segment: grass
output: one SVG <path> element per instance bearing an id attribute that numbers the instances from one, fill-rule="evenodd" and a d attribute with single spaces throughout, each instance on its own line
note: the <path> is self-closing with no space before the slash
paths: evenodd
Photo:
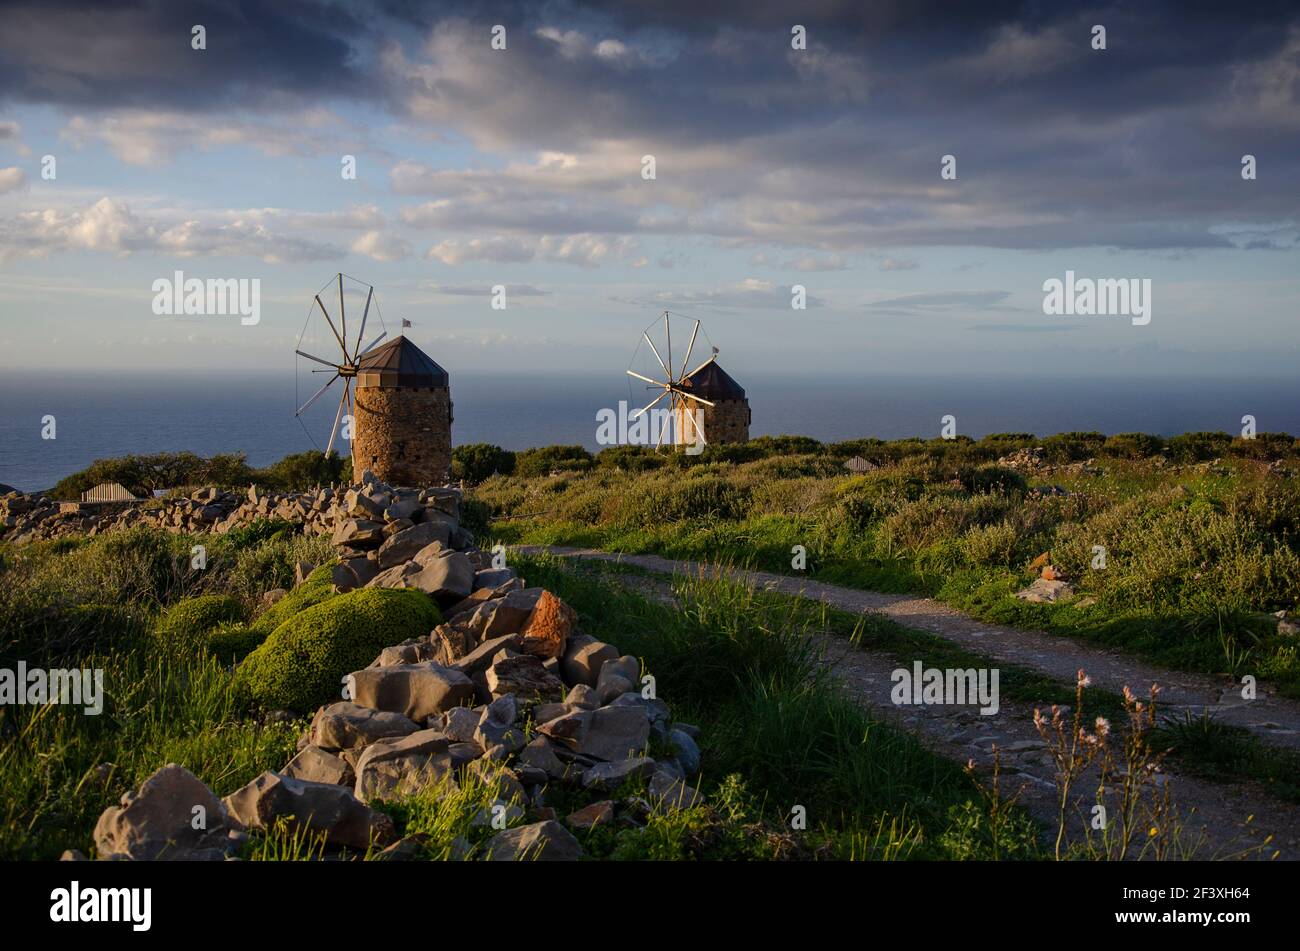
<path id="1" fill-rule="evenodd" d="M 806 809 L 809 829 L 818 829 L 828 852 L 845 857 L 876 839 L 882 828 L 905 830 L 891 840 L 916 839 L 910 855 L 945 858 L 944 835 L 953 835 L 953 812 L 980 798 L 960 768 L 924 749 L 915 739 L 876 719 L 846 695 L 817 661 L 809 634 L 816 629 L 819 613 L 804 603 L 764 596 L 748 587 L 717 578 L 678 578 L 674 588 L 676 606 L 662 604 L 549 558 L 521 560 L 521 570 L 530 583 L 550 588 L 579 610 L 583 629 L 641 658 L 645 670 L 656 678 L 656 691 L 671 704 L 675 717 L 703 725 L 702 750 L 708 773 L 705 788 L 718 788 L 733 774 L 742 776 L 752 814 L 776 828 L 785 828 L 795 806 Z"/>
<path id="2" fill-rule="evenodd" d="M 940 858 L 1036 855 L 1036 828 L 1020 813 L 995 836 L 982 816 L 982 796 L 960 768 L 926 751 L 913 738 L 869 716 L 839 691 L 816 663 L 807 636 L 817 618 L 737 585 L 703 578 L 682 584 L 677 610 L 604 579 L 576 575 L 554 559 L 533 559 L 520 566 L 531 584 L 548 586 L 578 610 L 585 630 L 641 657 L 676 719 L 701 726 L 705 773 L 698 781 L 710 804 L 674 813 L 651 811 L 640 828 L 600 828 L 579 835 L 589 856 L 600 859 Z M 264 722 L 239 704 L 229 666 L 201 650 L 201 639 L 179 635 L 160 641 L 154 629 L 172 604 L 194 595 L 237 595 L 278 584 L 284 566 L 303 553 L 303 540 L 276 535 L 243 539 L 244 549 L 211 539 L 208 574 L 192 578 L 183 566 L 193 539 L 157 531 L 130 531 L 89 540 L 5 551 L 0 562 L 0 591 L 13 619 L 5 645 L 10 656 L 29 650 L 49 661 L 104 670 L 104 712 L 97 717 L 59 706 L 0 707 L 0 858 L 53 859 L 70 847 L 93 854 L 92 830 L 100 813 L 166 763 L 179 762 L 222 796 L 290 760 L 305 723 Z M 495 830 L 482 819 L 502 790 L 463 774 L 453 795 L 426 794 L 383 806 L 426 859 L 474 855 Z M 255 860 L 318 859 L 322 844 L 313 836 L 282 827 L 248 841 L 243 857 Z M 40 654 L 39 636 L 64 630 L 64 620 L 82 609 L 109 602 L 119 610 L 94 612 L 84 629 Z M 548 794 L 559 816 L 603 794 L 553 787 Z M 807 831 L 791 829 L 794 814 L 807 814 Z M 536 821 L 540 814 L 531 808 L 513 822 Z M 617 795 L 635 795 L 635 784 Z"/>
<path id="3" fill-rule="evenodd" d="M 1246 729 L 1217 721 L 1207 713 L 1199 716 L 1166 717 L 1155 732 L 1154 741 L 1170 749 L 1172 758 L 1183 770 L 1197 776 L 1218 782 L 1251 781 L 1259 784 L 1272 795 L 1287 802 L 1300 803 L 1300 752 L 1266 745 Z"/>
<path id="4" fill-rule="evenodd" d="M 477 504 L 492 510 L 492 539 L 509 544 L 573 545 L 707 562 L 721 561 L 868 590 L 928 594 L 985 621 L 1035 629 L 1115 647 L 1175 669 L 1235 677 L 1248 672 L 1275 685 L 1281 694 L 1300 698 L 1300 665 L 1294 639 L 1278 635 L 1271 612 L 1300 603 L 1300 480 L 1285 478 L 1250 459 L 1233 458 L 1216 467 L 1170 466 L 1153 459 L 1104 459 L 1101 468 L 1064 467 L 1037 480 L 1069 494 L 1036 494 L 1034 484 L 964 475 L 923 454 L 904 456 L 865 476 L 842 476 L 824 455 L 806 454 L 738 463 L 706 463 L 631 473 L 602 467 L 535 478 L 495 476 L 473 490 Z M 1079 589 L 1075 603 L 1029 604 L 1013 596 L 1035 576 L 1026 565 L 1037 555 L 1047 552 Z M 794 545 L 807 551 L 806 570 L 792 568 Z M 1096 567 L 1098 546 L 1104 551 L 1104 567 Z"/>

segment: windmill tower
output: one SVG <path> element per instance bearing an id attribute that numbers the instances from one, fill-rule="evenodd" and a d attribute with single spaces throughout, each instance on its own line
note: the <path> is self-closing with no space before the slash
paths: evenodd
<path id="1" fill-rule="evenodd" d="M 752 415 L 744 389 L 716 362 L 717 348 L 713 348 L 713 359 L 680 381 L 687 392 L 708 400 L 710 405 L 701 405 L 696 419 L 702 426 L 707 444 L 747 443 Z"/>
<path id="2" fill-rule="evenodd" d="M 453 410 L 447 372 L 410 340 L 401 336 L 363 355 L 358 368 L 352 457 L 355 476 L 368 469 L 383 481 L 396 485 L 421 487 L 446 484 L 450 477 Z"/>
<path id="3" fill-rule="evenodd" d="M 696 445 L 747 441 L 750 412 L 744 389 L 717 364 L 718 347 L 710 347 L 712 355 L 693 369 L 688 369 L 701 328 L 701 321 L 666 312 L 642 332 L 642 338 L 654 358 L 647 375 L 628 368 L 628 376 L 646 382 L 648 390 L 663 390 L 651 402 L 631 415 L 635 419 L 658 408 L 667 409 L 654 433 L 657 448 L 667 440 L 672 445 Z M 689 330 L 689 337 L 684 356 L 676 361 L 672 346 L 673 326 L 672 317 L 679 317 L 678 340 Z"/>
<path id="4" fill-rule="evenodd" d="M 361 346 L 372 317 L 383 326 L 374 287 L 339 273 L 316 295 L 296 351 L 298 356 L 326 368 L 311 373 L 331 373 L 329 379 L 296 411 L 299 418 L 341 378 L 343 386 L 326 445 L 326 455 L 334 450 L 336 437 L 351 438 L 354 479 L 367 469 L 386 482 L 407 486 L 443 485 L 450 476 L 452 411 L 448 373 L 403 335 L 377 347 L 387 336 L 386 327 L 365 346 Z M 304 351 L 303 346 L 317 335 L 340 346 L 339 356 L 331 360 Z M 355 310 L 364 301 L 361 320 L 354 337 L 348 327 L 346 301 L 351 295 Z M 337 323 L 322 299 L 322 293 L 331 298 L 337 283 Z"/>

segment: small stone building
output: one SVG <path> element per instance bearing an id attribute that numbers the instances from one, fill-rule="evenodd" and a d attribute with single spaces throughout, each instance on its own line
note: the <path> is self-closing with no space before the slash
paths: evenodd
<path id="1" fill-rule="evenodd" d="M 391 485 L 418 487 L 446 484 L 450 480 L 452 407 L 448 373 L 407 338 L 401 336 L 361 356 L 356 379 L 352 452 L 354 480 L 367 470 Z"/>
<path id="2" fill-rule="evenodd" d="M 713 360 L 683 379 L 681 386 L 690 392 L 715 404 L 708 406 L 688 401 L 697 412 L 697 421 L 701 421 L 706 444 L 741 443 L 748 441 L 751 413 L 744 389 Z M 694 436 L 688 424 L 686 432 Z"/>

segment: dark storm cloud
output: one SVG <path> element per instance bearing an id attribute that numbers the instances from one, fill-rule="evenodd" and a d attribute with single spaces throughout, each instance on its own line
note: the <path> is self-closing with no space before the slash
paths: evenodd
<path id="1" fill-rule="evenodd" d="M 772 244 L 837 252 L 912 244 L 1032 248 L 1096 245 L 1143 249 L 1285 246 L 1270 238 L 1224 232 L 1220 225 L 1295 221 L 1300 208 L 1300 15 L 1290 3 L 1182 3 L 1068 5 L 1036 2 L 695 2 L 664 0 L 601 3 L 223 2 L 21 3 L 5 6 L 0 34 L 0 101 L 45 103 L 91 113 L 126 108 L 164 111 L 261 110 L 275 115 L 352 100 L 370 100 L 377 118 L 465 136 L 483 151 L 515 158 L 550 152 L 573 156 L 572 163 L 506 172 L 409 168 L 392 182 L 399 194 L 432 196 L 402 210 L 407 225 L 446 232 L 497 234 L 688 234 L 737 246 Z M 656 154 L 660 177 L 647 189 L 635 178 L 641 152 Z M 489 49 L 489 29 L 496 22 L 508 26 L 508 53 Z M 1245 152 L 1259 156 L 1259 180 L 1243 182 L 1238 165 Z M 957 156 L 958 180 L 939 181 L 939 161 L 945 153 Z M 208 27 L 207 52 L 189 49 L 191 24 Z M 790 26 L 807 26 L 808 50 L 790 50 Z M 1088 46 L 1093 23 L 1107 27 L 1107 50 Z"/>
<path id="2" fill-rule="evenodd" d="M 353 38 L 366 36 L 365 24 L 351 16 L 349 5 L 281 0 L 263 3 L 209 2 L 43 0 L 5 3 L 0 9 L 0 100 L 78 107 L 182 108 L 203 111 L 228 106 L 282 105 L 323 96 L 366 97 L 374 90 L 352 64 Z M 207 28 L 206 50 L 191 49 L 191 29 L 196 24 Z"/>

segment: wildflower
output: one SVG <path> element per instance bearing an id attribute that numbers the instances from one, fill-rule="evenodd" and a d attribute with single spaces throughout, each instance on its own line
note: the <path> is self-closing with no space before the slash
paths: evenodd
<path id="1" fill-rule="evenodd" d="M 1077 685 L 1085 688 L 1091 686 L 1091 681 L 1084 669 L 1079 669 L 1077 673 Z"/>
<path id="2" fill-rule="evenodd" d="M 1095 722 L 1097 732 L 1098 736 L 1103 737 L 1108 736 L 1110 729 L 1110 725 L 1107 719 L 1103 717 L 1098 717 Z"/>

